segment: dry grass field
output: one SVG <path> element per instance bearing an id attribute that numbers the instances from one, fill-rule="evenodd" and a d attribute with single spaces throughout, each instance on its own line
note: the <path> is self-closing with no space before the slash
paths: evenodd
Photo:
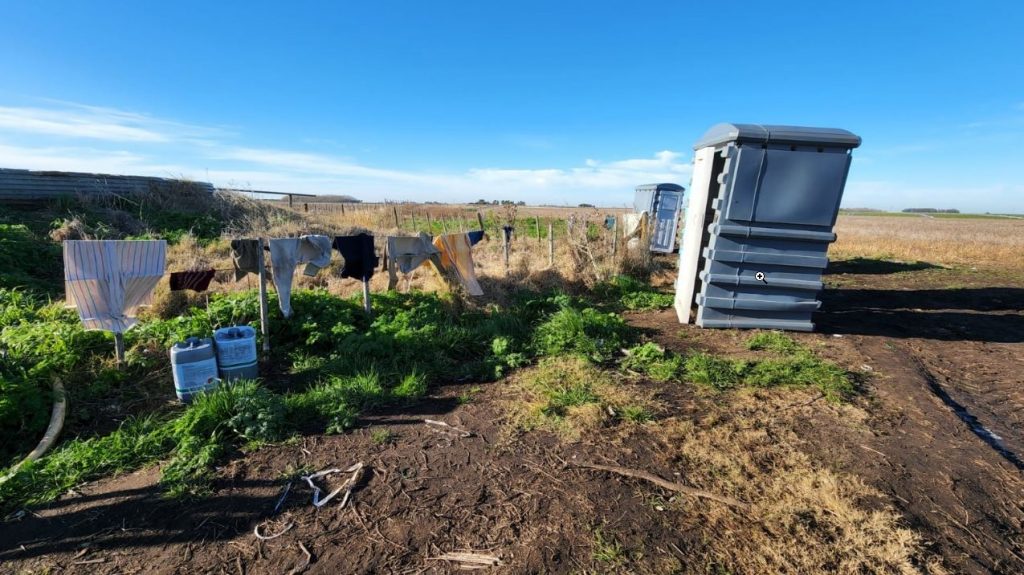
<path id="1" fill-rule="evenodd" d="M 920 261 L 943 265 L 1001 267 L 1024 271 L 1024 219 L 971 218 L 967 217 L 945 218 L 910 216 L 870 216 L 840 215 L 836 227 L 837 241 L 830 249 L 830 259 L 844 259 L 858 257 L 907 261 Z"/>

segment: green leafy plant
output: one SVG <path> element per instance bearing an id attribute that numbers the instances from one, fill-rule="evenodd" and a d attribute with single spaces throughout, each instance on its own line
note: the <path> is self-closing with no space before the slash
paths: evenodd
<path id="1" fill-rule="evenodd" d="M 534 339 L 534 345 L 538 352 L 544 355 L 576 354 L 598 363 L 611 359 L 617 351 L 631 339 L 632 331 L 618 315 L 600 312 L 592 308 L 577 309 L 572 307 L 566 307 L 551 315 L 536 328 Z"/>
<path id="2" fill-rule="evenodd" d="M 684 359 L 676 354 L 662 350 L 658 345 L 652 342 L 648 342 L 629 349 L 621 364 L 624 369 L 635 371 L 645 374 L 655 381 L 669 381 L 679 379 L 684 373 Z"/>

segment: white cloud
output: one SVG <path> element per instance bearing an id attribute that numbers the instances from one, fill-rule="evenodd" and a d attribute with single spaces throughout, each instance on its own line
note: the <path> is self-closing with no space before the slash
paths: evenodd
<path id="1" fill-rule="evenodd" d="M 468 201 L 480 198 L 524 200 L 533 203 L 571 204 L 590 203 L 623 204 L 631 200 L 633 187 L 642 183 L 669 181 L 688 184 L 691 165 L 677 152 L 665 150 L 648 157 L 606 161 L 587 159 L 572 167 L 545 166 L 534 169 L 509 169 L 498 166 L 475 168 L 462 171 L 427 171 L 365 165 L 353 159 L 295 150 L 250 147 L 234 144 L 224 131 L 178 123 L 122 110 L 59 102 L 53 108 L 0 106 L 0 167 L 186 177 L 212 181 L 214 185 L 291 192 L 350 194 L 367 200 L 392 199 L 451 201 Z M 85 138 L 93 143 L 88 146 L 76 145 Z"/>
<path id="2" fill-rule="evenodd" d="M 57 106 L 50 108 L 0 106 L 0 130 L 67 138 L 100 140 L 112 142 L 140 142 L 161 143 L 183 138 L 212 135 L 221 132 L 217 129 L 203 128 L 156 118 L 147 115 L 107 108 L 63 102 L 57 102 Z"/>

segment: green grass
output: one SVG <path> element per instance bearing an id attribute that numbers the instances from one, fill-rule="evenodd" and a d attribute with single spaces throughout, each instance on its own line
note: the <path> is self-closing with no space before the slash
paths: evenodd
<path id="1" fill-rule="evenodd" d="M 260 313 L 255 291 L 212 295 L 209 305 L 166 320 L 147 318 L 126 334 L 126 365 L 120 370 L 111 365 L 111 334 L 83 330 L 75 313 L 22 290 L 0 290 L 0 376 L 0 428 L 5 438 L 0 465 L 12 463 L 37 441 L 49 417 L 49 386 L 55 376 L 65 380 L 71 406 L 63 444 L 0 488 L 0 510 L 47 501 L 79 483 L 164 460 L 162 484 L 170 496 L 200 496 L 208 491 L 214 468 L 238 450 L 283 440 L 299 431 L 341 433 L 353 427 L 361 414 L 387 404 L 409 404 L 424 396 L 431 385 L 441 380 L 490 381 L 548 354 L 571 353 L 596 361 L 609 360 L 632 333 L 619 317 L 589 307 L 583 300 L 525 292 L 509 306 L 466 311 L 447 294 L 391 293 L 375 295 L 375 316 L 369 320 L 357 299 L 341 299 L 322 290 L 295 290 L 291 301 L 296 314 L 286 322 L 270 300 L 273 349 L 272 361 L 299 375 L 294 383 L 276 382 L 269 388 L 256 383 L 239 384 L 199 398 L 186 409 L 164 407 L 93 436 L 88 431 L 73 439 L 76 428 L 89 428 L 100 416 L 105 397 L 134 398 L 160 388 L 167 399 L 173 397 L 166 348 L 190 335 L 208 333 L 224 325 L 256 323 Z M 590 400 L 586 386 L 550 390 L 550 403 L 555 413 Z"/>
<path id="2" fill-rule="evenodd" d="M 623 368 L 644 374 L 656 381 L 688 381 L 718 391 L 724 391 L 739 387 L 751 387 L 768 388 L 772 387 L 817 388 L 830 402 L 841 402 L 853 396 L 857 391 L 855 383 L 848 372 L 833 363 L 820 359 L 808 349 L 781 332 L 760 332 L 748 337 L 746 347 L 751 350 L 768 352 L 770 357 L 748 360 L 729 359 L 698 351 L 685 356 L 664 351 L 652 342 L 632 347 L 621 363 Z"/>
<path id="3" fill-rule="evenodd" d="M 534 347 L 539 355 L 575 354 L 598 363 L 610 360 L 632 337 L 632 331 L 618 315 L 599 311 L 593 308 L 587 307 L 581 309 L 571 306 L 566 306 L 551 315 L 537 327 L 534 336 Z"/>
<path id="4" fill-rule="evenodd" d="M 788 336 L 778 331 L 759 332 L 746 340 L 746 347 L 751 350 L 766 350 L 781 353 L 794 353 L 802 350 L 804 348 Z"/>
<path id="5" fill-rule="evenodd" d="M 650 410 L 643 406 L 635 405 L 628 405 L 621 408 L 621 416 L 623 420 L 640 424 L 648 422 L 653 419 L 653 415 Z"/>
<path id="6" fill-rule="evenodd" d="M 595 561 L 613 566 L 618 566 L 625 562 L 627 558 L 626 550 L 618 540 L 603 533 L 603 531 L 599 528 L 594 530 L 592 552 L 592 557 Z"/>
<path id="7" fill-rule="evenodd" d="M 594 289 L 594 298 L 615 310 L 648 310 L 663 309 L 673 305 L 674 295 L 670 293 L 662 293 L 653 288 L 648 282 L 626 275 L 618 275 L 607 281 L 597 285 Z"/>
<path id="8" fill-rule="evenodd" d="M 383 429 L 376 429 L 371 432 L 371 439 L 374 444 L 383 445 L 393 443 L 395 439 L 395 435 L 391 430 L 382 428 Z"/>
<path id="9" fill-rule="evenodd" d="M 667 353 L 651 341 L 629 349 L 621 364 L 624 369 L 644 373 L 653 380 L 663 382 L 677 379 L 684 371 L 683 359 L 679 355 Z"/>

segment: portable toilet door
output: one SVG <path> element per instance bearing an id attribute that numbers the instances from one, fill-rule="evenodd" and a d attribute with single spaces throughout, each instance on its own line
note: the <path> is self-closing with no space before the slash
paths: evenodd
<path id="1" fill-rule="evenodd" d="M 639 204 L 646 203 L 645 209 L 650 215 L 650 251 L 664 253 L 672 253 L 675 248 L 676 238 L 684 191 L 682 186 L 670 183 L 641 185 L 636 188 L 636 195 L 635 208 L 639 209 Z"/>

